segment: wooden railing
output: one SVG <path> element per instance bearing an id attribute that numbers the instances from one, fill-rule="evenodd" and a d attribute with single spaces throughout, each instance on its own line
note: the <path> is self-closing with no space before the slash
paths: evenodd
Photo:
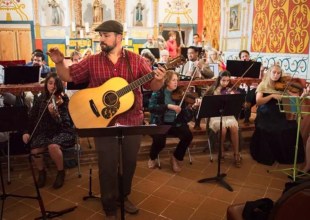
<path id="1" fill-rule="evenodd" d="M 8 85 L 0 85 L 0 93 L 8 92 L 13 94 L 18 95 L 22 92 L 29 91 L 36 93 L 40 92 L 44 90 L 44 84 L 36 83 L 32 83 L 30 84 L 26 84 Z"/>

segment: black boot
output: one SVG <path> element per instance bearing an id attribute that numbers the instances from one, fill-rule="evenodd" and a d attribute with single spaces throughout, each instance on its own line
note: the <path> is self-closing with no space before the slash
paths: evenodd
<path id="1" fill-rule="evenodd" d="M 244 123 L 250 123 L 249 119 L 251 115 L 251 108 L 247 107 L 245 107 L 244 112 Z"/>
<path id="2" fill-rule="evenodd" d="M 41 188 L 45 186 L 46 180 L 46 171 L 44 170 L 39 170 L 39 174 L 37 182 L 38 188 Z"/>
<path id="3" fill-rule="evenodd" d="M 61 188 L 63 186 L 65 177 L 65 170 L 62 170 L 58 171 L 54 184 L 53 183 L 53 188 L 56 189 Z"/>

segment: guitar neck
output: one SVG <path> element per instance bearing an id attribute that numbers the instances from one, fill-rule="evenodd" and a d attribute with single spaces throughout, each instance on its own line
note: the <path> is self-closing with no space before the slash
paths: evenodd
<path id="1" fill-rule="evenodd" d="M 116 94 L 120 97 L 135 89 L 144 84 L 152 79 L 153 79 L 154 75 L 154 72 L 150 72 L 152 73 L 149 73 L 138 79 L 129 84 L 116 92 Z"/>
<path id="2" fill-rule="evenodd" d="M 155 74 L 153 71 L 149 73 L 134 81 L 116 92 L 119 98 L 120 97 L 135 89 L 149 81 L 154 78 L 154 74 Z M 181 61 L 184 59 L 182 58 L 184 57 L 181 56 L 177 57 L 167 63 L 161 66 L 167 70 L 171 67 L 173 67 Z"/>

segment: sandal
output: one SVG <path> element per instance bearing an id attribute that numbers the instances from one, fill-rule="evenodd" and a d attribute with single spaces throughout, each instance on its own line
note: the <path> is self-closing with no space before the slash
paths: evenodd
<path id="1" fill-rule="evenodd" d="M 235 166 L 235 167 L 240 168 L 241 166 L 241 159 L 242 161 L 241 155 L 239 152 L 238 154 L 234 154 L 234 158 L 235 162 L 234 160 Z"/>

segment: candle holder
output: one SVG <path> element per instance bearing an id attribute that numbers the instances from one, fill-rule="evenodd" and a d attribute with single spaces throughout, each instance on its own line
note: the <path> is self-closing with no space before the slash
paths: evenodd
<path id="1" fill-rule="evenodd" d="M 66 45 L 66 56 L 69 57 L 70 55 L 70 45 Z"/>
<path id="2" fill-rule="evenodd" d="M 77 38 L 77 31 L 72 31 L 72 34 L 73 38 Z"/>

